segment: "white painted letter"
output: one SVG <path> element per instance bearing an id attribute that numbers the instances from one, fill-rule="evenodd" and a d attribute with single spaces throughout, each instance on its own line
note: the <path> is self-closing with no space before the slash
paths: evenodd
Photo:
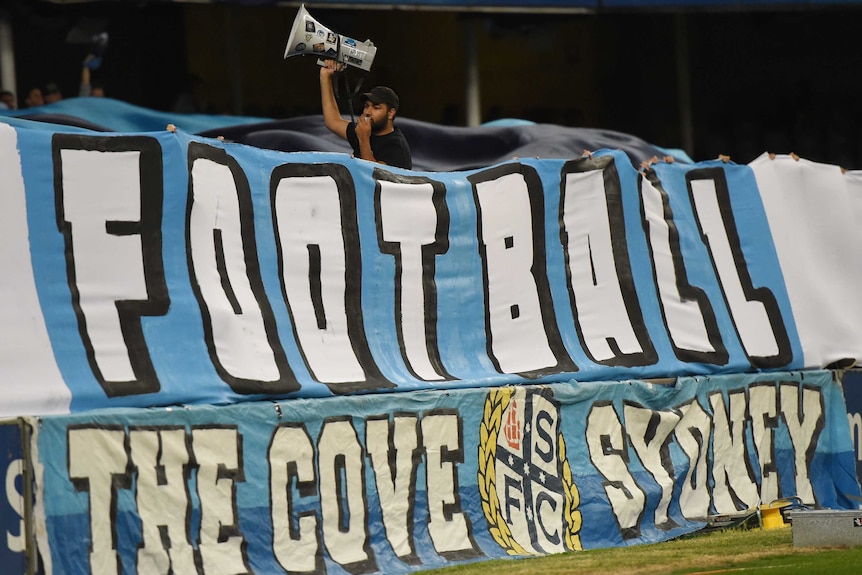
<path id="1" fill-rule="evenodd" d="M 189 459 L 185 429 L 134 430 L 130 431 L 131 457 L 136 469 L 136 502 L 141 524 L 142 540 L 137 553 L 137 573 L 143 575 L 172 573 L 196 573 L 195 552 L 191 544 L 191 536 L 189 532 L 191 505 L 187 482 L 190 476 Z"/>
<path id="2" fill-rule="evenodd" d="M 557 361 L 551 349 L 543 322 L 536 280 L 533 274 L 534 252 L 531 203 L 526 182 L 521 173 L 511 173 L 498 178 L 476 183 L 476 193 L 480 209 L 480 248 L 484 256 L 487 292 L 487 318 L 493 356 L 503 373 L 516 373 L 542 369 L 556 365 Z M 545 233 L 542 228 L 535 233 Z"/>
<path id="3" fill-rule="evenodd" d="M 367 528 L 363 452 L 353 425 L 350 420 L 331 420 L 324 423 L 318 442 L 320 478 L 321 510 L 323 525 L 323 540 L 330 557 L 341 565 L 363 571 L 375 570 L 359 566 L 374 564 L 374 559 L 370 545 L 370 535 Z"/>
<path id="4" fill-rule="evenodd" d="M 563 214 L 567 243 L 564 247 L 568 256 L 567 260 L 577 317 L 586 350 L 595 361 L 601 362 L 623 355 L 639 354 L 644 351 L 637 337 L 623 294 L 614 253 L 611 216 L 608 211 L 604 171 L 598 169 L 582 172 L 566 173 Z M 634 319 L 642 323 L 643 319 L 639 315 Z M 624 227 L 617 232 L 624 233 Z M 617 349 L 610 345 L 611 340 Z"/>
<path id="5" fill-rule="evenodd" d="M 380 187 L 380 221 L 382 240 L 390 246 L 396 260 L 396 300 L 395 321 L 400 323 L 399 331 L 404 356 L 412 372 L 422 379 L 428 381 L 437 381 L 443 378 L 429 358 L 429 345 L 435 345 L 437 341 L 429 341 L 426 335 L 426 323 L 436 321 L 436 314 L 430 318 L 425 315 L 429 307 L 425 286 L 435 278 L 426 278 L 425 251 L 437 241 L 438 219 L 437 209 L 433 201 L 434 189 L 431 183 L 409 184 L 377 180 Z M 436 331 L 436 326 L 427 326 Z"/>
<path id="6" fill-rule="evenodd" d="M 273 552 L 280 565 L 288 572 L 316 572 L 322 569 L 323 562 L 317 532 L 318 521 L 315 512 L 295 513 L 292 482 L 296 480 L 296 487 L 303 496 L 316 494 L 316 483 L 313 446 L 306 430 L 301 423 L 278 427 L 274 433 L 268 454 L 270 473 L 271 514 L 273 533 Z"/>
<path id="7" fill-rule="evenodd" d="M 7 548 L 13 552 L 21 552 L 25 550 L 26 540 L 24 516 L 24 507 L 23 494 L 18 491 L 15 484 L 18 477 L 23 477 L 23 468 L 21 459 L 16 459 L 11 461 L 7 469 L 5 485 L 6 487 L 6 498 L 9 505 L 20 518 L 18 533 L 17 536 L 10 531 L 6 531 Z"/>
<path id="8" fill-rule="evenodd" d="M 814 447 L 825 424 L 823 411 L 822 396 L 819 390 L 802 387 L 802 396 L 800 404 L 799 390 L 802 385 L 794 382 L 781 382 L 780 387 L 780 400 L 781 414 L 786 423 L 794 451 L 796 495 L 806 504 L 811 505 L 816 503 L 809 473 L 810 458 L 814 453 Z"/>
<path id="9" fill-rule="evenodd" d="M 722 340 L 711 303 L 703 290 L 690 284 L 686 270 L 686 264 L 681 252 L 679 233 L 673 220 L 667 195 L 649 178 L 641 176 L 641 194 L 644 216 L 655 273 L 659 300 L 667 330 L 677 356 L 686 361 L 703 361 L 722 365 L 727 362 L 728 354 Z"/>
<path id="10" fill-rule="evenodd" d="M 436 551 L 443 556 L 449 553 L 473 552 L 474 548 L 470 534 L 471 527 L 468 519 L 461 509 L 457 477 L 457 468 L 455 464 L 463 461 L 463 449 L 458 415 L 438 413 L 424 416 L 421 422 L 422 436 L 426 462 L 426 489 L 429 511 L 428 528 L 430 537 Z"/>
<path id="11" fill-rule="evenodd" d="M 166 313 L 169 302 L 161 262 L 161 148 L 153 138 L 89 138 L 58 136 L 54 142 L 55 153 L 60 159 L 61 179 L 57 183 L 58 227 L 64 236 L 67 264 L 67 276 L 83 344 L 89 350 L 88 359 L 96 377 L 109 396 L 136 394 L 158 391 L 159 383 L 149 356 L 140 323 L 141 315 L 158 315 Z"/>
<path id="12" fill-rule="evenodd" d="M 592 463 L 605 479 L 603 486 L 624 539 L 636 538 L 640 533 L 640 522 L 645 506 L 645 493 L 638 485 L 628 469 L 628 456 L 623 427 L 612 404 L 593 404 L 587 419 L 586 438 Z"/>
<path id="13" fill-rule="evenodd" d="M 198 469 L 196 482 L 200 505 L 200 525 L 199 548 L 204 572 L 208 575 L 232 575 L 250 572 L 245 554 L 245 540 L 239 529 L 236 511 L 236 481 L 243 481 L 243 470 L 239 468 L 241 440 L 236 428 L 196 428 L 192 430 L 193 451 Z"/>
<path id="14" fill-rule="evenodd" d="M 120 560 L 114 535 L 116 531 L 116 483 L 128 482 L 129 462 L 125 444 L 125 433 L 122 429 L 70 428 L 68 432 L 68 462 L 69 476 L 78 491 L 86 491 L 89 498 L 91 548 L 90 553 L 90 572 L 103 575 L 120 573 Z M 120 482 L 115 482 L 116 476 L 125 476 Z"/>
<path id="15" fill-rule="evenodd" d="M 411 564 L 419 563 L 414 543 L 413 524 L 415 497 L 415 484 L 418 459 L 418 446 L 417 419 L 415 415 L 395 415 L 391 423 L 388 418 L 368 419 L 366 423 L 366 446 L 373 468 L 386 537 L 398 557 Z M 390 452 L 390 440 L 395 451 L 394 458 Z"/>
<path id="16" fill-rule="evenodd" d="M 189 149 L 203 156 L 190 159 L 191 194 L 188 221 L 188 247 L 196 296 L 199 298 L 209 352 L 220 374 L 238 393 L 290 391 L 295 389 L 295 382 L 282 380 L 287 369 L 283 351 L 278 340 L 270 306 L 263 289 L 257 257 L 250 192 L 243 174 L 234 174 L 235 160 L 213 148 L 199 145 Z"/>
<path id="17" fill-rule="evenodd" d="M 711 498 L 708 481 L 709 463 L 709 446 L 711 434 L 711 421 L 707 413 L 696 399 L 678 408 L 682 417 L 676 428 L 675 433 L 677 441 L 689 460 L 688 470 L 683 481 L 679 499 L 681 512 L 684 517 L 696 520 L 705 521 L 709 515 Z"/>
<path id="18" fill-rule="evenodd" d="M 680 419 L 680 414 L 670 411 L 656 411 L 642 407 L 627 404 L 623 407 L 627 433 L 632 446 L 646 469 L 653 477 L 660 488 L 662 495 L 655 512 L 655 524 L 660 525 L 669 522 L 668 509 L 673 495 L 674 481 L 673 468 L 670 458 L 668 443 L 670 435 L 674 430 Z M 650 425 L 655 419 L 656 425 Z"/>
<path id="19" fill-rule="evenodd" d="M 775 439 L 775 430 L 778 426 L 778 418 L 777 391 L 774 381 L 761 385 L 752 385 L 749 389 L 749 412 L 752 425 L 752 437 L 758 458 L 761 478 L 760 491 L 760 500 L 767 505 L 779 497 L 779 479 L 775 459 L 774 443 Z"/>
<path id="20" fill-rule="evenodd" d="M 759 502 L 759 495 L 747 450 L 746 433 L 746 419 L 747 399 L 744 391 L 729 392 L 729 407 L 726 407 L 722 392 L 714 392 L 709 398 L 713 413 L 714 434 L 713 439 L 713 455 L 714 505 L 717 513 L 734 513 L 755 507 Z"/>

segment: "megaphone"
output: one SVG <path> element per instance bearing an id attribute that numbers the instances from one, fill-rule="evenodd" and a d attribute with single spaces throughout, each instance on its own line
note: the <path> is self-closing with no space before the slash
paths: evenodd
<path id="1" fill-rule="evenodd" d="M 284 54 L 285 59 L 292 56 L 312 54 L 320 57 L 317 64 L 324 65 L 324 58 L 334 59 L 338 62 L 364 70 L 369 72 L 377 50 L 373 43 L 369 40 L 362 42 L 339 34 L 323 25 L 310 15 L 302 3 L 294 21 Z"/>

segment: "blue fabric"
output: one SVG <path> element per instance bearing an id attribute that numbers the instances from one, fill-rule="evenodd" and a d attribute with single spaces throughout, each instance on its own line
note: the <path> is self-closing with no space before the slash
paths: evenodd
<path id="1" fill-rule="evenodd" d="M 200 114 L 183 114 L 159 111 L 141 107 L 110 98 L 93 97 L 67 98 L 54 103 L 36 107 L 3 111 L 3 116 L 16 117 L 51 122 L 60 117 L 64 117 L 71 121 L 77 120 L 83 127 L 119 132 L 135 132 L 164 130 L 168 124 L 174 124 L 179 128 L 192 133 L 208 130 L 218 127 L 264 121 L 266 118 L 235 116 L 223 116 Z"/>

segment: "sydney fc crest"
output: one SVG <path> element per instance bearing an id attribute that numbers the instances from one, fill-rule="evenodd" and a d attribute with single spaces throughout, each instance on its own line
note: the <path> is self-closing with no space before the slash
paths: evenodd
<path id="1" fill-rule="evenodd" d="M 579 496 L 568 462 L 563 435 L 560 430 L 560 409 L 550 390 L 540 388 L 509 387 L 491 390 L 486 398 L 480 431 L 478 481 L 483 510 L 492 536 L 511 555 L 554 553 L 580 549 L 581 514 L 579 510 Z"/>

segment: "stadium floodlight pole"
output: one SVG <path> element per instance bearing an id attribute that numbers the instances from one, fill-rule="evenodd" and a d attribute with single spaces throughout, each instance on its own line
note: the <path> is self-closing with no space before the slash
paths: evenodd
<path id="1" fill-rule="evenodd" d="M 466 51 L 466 75 L 465 90 L 466 112 L 466 125 L 469 127 L 475 127 L 481 125 L 481 114 L 480 83 L 477 50 L 477 45 L 474 20 L 468 19 L 465 23 L 464 28 Z"/>
<path id="2" fill-rule="evenodd" d="M 675 14 L 677 88 L 679 105 L 679 112 L 682 148 L 689 155 L 694 155 L 694 135 L 691 90 L 690 55 L 688 29 L 688 16 L 684 14 Z"/>

